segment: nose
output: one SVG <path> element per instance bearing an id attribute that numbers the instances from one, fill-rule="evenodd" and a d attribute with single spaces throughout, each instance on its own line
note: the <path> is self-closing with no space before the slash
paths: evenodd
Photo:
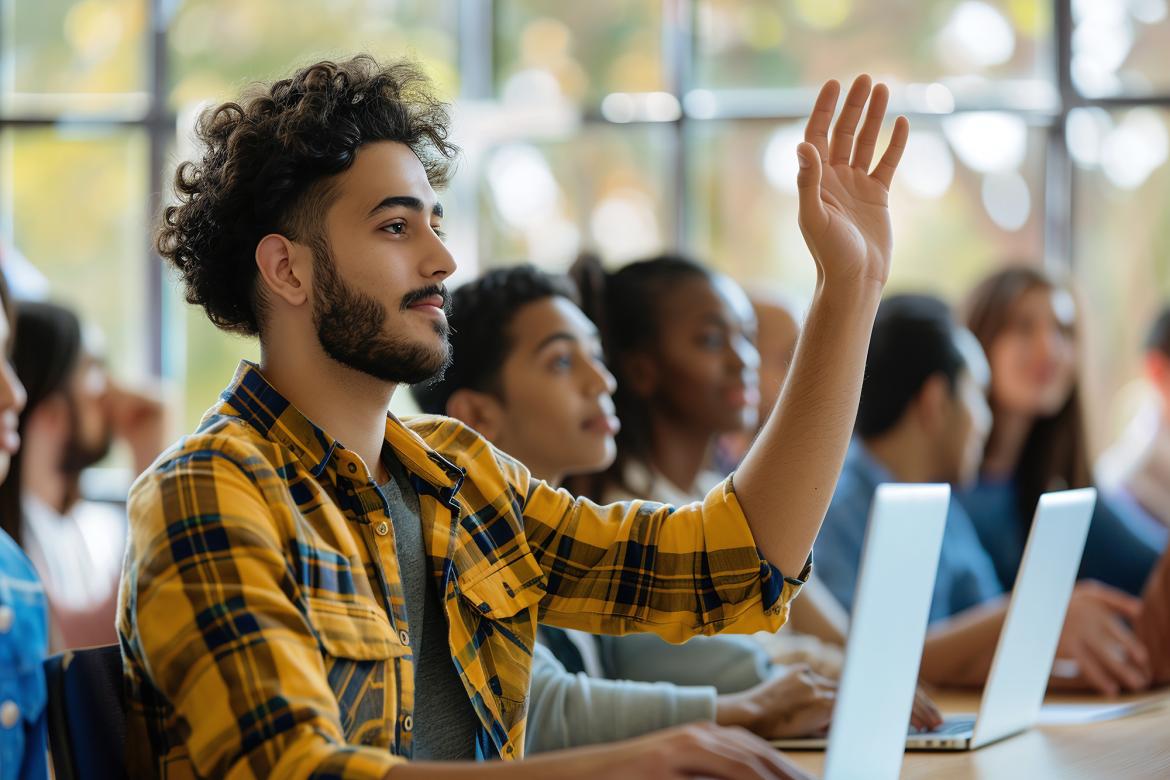
<path id="1" fill-rule="evenodd" d="M 613 395 L 616 390 L 616 379 L 604 363 L 598 360 L 590 360 L 588 372 L 588 390 L 591 395 L 596 395 L 603 392 L 608 395 Z"/>
<path id="2" fill-rule="evenodd" d="M 3 359 L 0 363 L 0 411 L 7 412 L 11 411 L 18 414 L 24 409 L 27 399 L 26 390 L 8 361 Z"/>
<path id="3" fill-rule="evenodd" d="M 760 364 L 760 356 L 758 350 L 750 340 L 742 336 L 729 341 L 728 350 L 728 365 L 733 373 L 740 374 L 747 370 L 754 374 L 758 372 Z"/>
<path id="4" fill-rule="evenodd" d="M 431 238 L 432 246 L 425 256 L 421 270 L 422 275 L 433 283 L 438 283 L 450 276 L 457 269 L 457 264 L 447 245 L 438 235 L 431 231 Z"/>

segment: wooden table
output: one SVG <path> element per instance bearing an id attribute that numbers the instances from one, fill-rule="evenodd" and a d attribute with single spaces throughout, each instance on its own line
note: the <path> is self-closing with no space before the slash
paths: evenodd
<path id="1" fill-rule="evenodd" d="M 1155 693 L 1117 698 L 1116 703 L 1156 698 L 1159 703 L 1154 709 L 1116 720 L 1088 724 L 1040 727 L 975 751 L 956 753 L 906 752 L 900 777 L 906 780 L 924 778 L 944 778 L 948 780 L 1086 780 L 1170 779 L 1170 688 Z M 934 697 L 940 708 L 948 714 L 977 712 L 979 694 L 945 692 Z M 788 751 L 789 759 L 819 777 L 823 769 L 824 753 Z M 1050 695 L 1045 703 L 1107 703 L 1104 699 L 1081 696 Z"/>

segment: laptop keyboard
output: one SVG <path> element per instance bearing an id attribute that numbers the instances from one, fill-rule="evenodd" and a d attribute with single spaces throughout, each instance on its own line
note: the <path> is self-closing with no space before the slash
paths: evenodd
<path id="1" fill-rule="evenodd" d="M 931 731 L 917 731 L 912 728 L 910 734 L 916 736 L 931 735 L 935 735 L 948 736 L 963 733 L 973 729 L 975 721 L 970 719 L 963 719 L 954 721 L 946 722 L 936 729 Z"/>

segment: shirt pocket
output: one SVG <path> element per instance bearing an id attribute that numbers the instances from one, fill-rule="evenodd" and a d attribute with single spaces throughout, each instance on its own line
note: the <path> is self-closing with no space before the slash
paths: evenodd
<path id="1" fill-rule="evenodd" d="M 478 613 L 492 620 L 500 620 L 512 618 L 521 612 L 537 605 L 545 595 L 543 572 L 531 553 L 526 553 L 495 567 L 485 575 L 468 583 L 460 579 L 459 588 L 462 595 Z"/>
<path id="2" fill-rule="evenodd" d="M 409 653 L 409 646 L 404 644 L 392 626 L 384 611 L 373 601 L 361 598 L 343 600 L 318 597 L 306 597 L 310 622 L 325 652 L 336 658 L 374 661 L 400 657 Z"/>

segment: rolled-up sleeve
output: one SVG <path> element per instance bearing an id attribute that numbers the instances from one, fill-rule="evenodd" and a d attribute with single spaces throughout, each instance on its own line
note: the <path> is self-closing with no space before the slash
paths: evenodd
<path id="1" fill-rule="evenodd" d="M 777 631 L 786 621 L 790 604 L 810 571 L 811 557 L 797 577 L 787 577 L 763 558 L 758 550 L 730 478 L 716 486 L 703 501 L 677 507 L 638 500 L 602 506 L 528 478 L 522 467 L 516 475 L 524 499 L 523 512 L 526 537 L 546 577 L 541 621 L 554 625 L 608 635 L 650 631 L 672 642 L 681 642 L 694 635 L 733 632 Z"/>

